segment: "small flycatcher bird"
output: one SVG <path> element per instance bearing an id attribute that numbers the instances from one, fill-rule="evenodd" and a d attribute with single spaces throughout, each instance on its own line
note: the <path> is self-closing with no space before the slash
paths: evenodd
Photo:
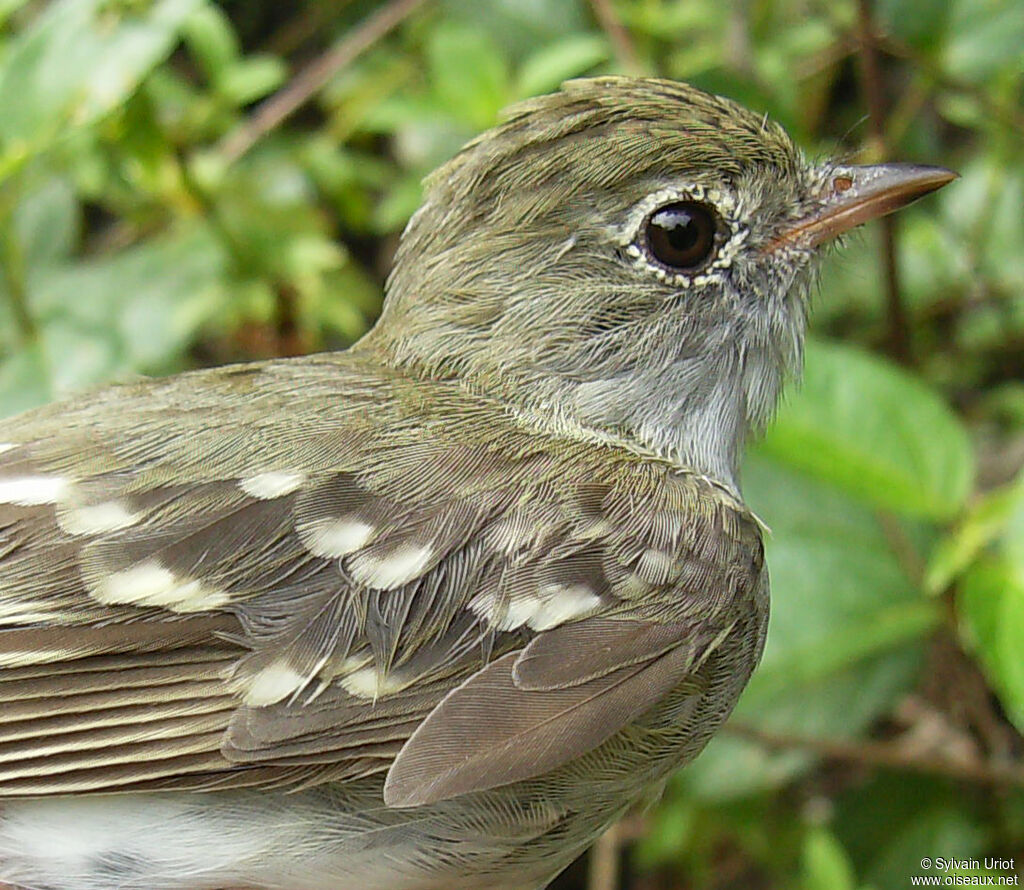
<path id="1" fill-rule="evenodd" d="M 797 371 L 819 245 L 951 181 L 949 170 L 909 165 L 848 166 L 808 163 L 780 127 L 730 101 L 672 81 L 604 77 L 570 82 L 559 93 L 524 102 L 432 176 L 399 249 L 380 323 L 348 352 L 219 368 L 112 387 L 3 421 L 0 427 L 0 882 L 34 890 L 463 890 L 541 889 L 626 809 L 657 794 L 671 772 L 697 755 L 731 710 L 761 654 L 769 609 L 760 525 L 742 501 L 736 471 L 745 439 L 771 417 L 784 381 Z"/>

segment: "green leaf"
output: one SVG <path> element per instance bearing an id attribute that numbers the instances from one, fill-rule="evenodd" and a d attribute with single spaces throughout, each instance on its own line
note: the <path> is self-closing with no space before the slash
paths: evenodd
<path id="1" fill-rule="evenodd" d="M 400 230 L 419 206 L 423 199 L 422 180 L 420 176 L 414 174 L 403 177 L 390 189 L 375 209 L 372 216 L 372 221 L 375 231 L 384 232 Z"/>
<path id="2" fill-rule="evenodd" d="M 909 876 L 931 874 L 943 873 L 921 868 L 921 858 L 954 857 L 961 859 L 981 855 L 985 849 L 991 849 L 993 841 L 965 803 L 967 797 L 963 783 L 946 782 L 934 775 L 921 775 L 906 771 L 881 770 L 854 783 L 844 793 L 835 797 L 835 812 L 830 827 L 843 845 L 862 880 L 881 890 L 903 890 L 910 886 Z"/>
<path id="3" fill-rule="evenodd" d="M 814 679 L 849 661 L 859 659 L 920 634 L 934 619 L 934 603 L 923 599 L 898 558 L 875 512 L 834 488 L 771 460 L 751 455 L 743 468 L 745 500 L 772 528 L 766 540 L 766 555 L 772 581 L 773 609 L 768 642 L 761 669 L 766 687 L 775 684 L 767 679 L 777 671 L 793 683 Z"/>
<path id="4" fill-rule="evenodd" d="M 1021 653 L 1024 645 L 1024 476 L 1023 472 L 1014 484 L 988 494 L 975 505 L 959 529 L 937 548 L 929 569 L 929 580 L 934 590 L 942 590 L 955 576 L 964 573 L 958 607 L 968 648 L 975 653 L 1009 717 L 1020 729 L 1024 729 L 1024 658 Z"/>
<path id="5" fill-rule="evenodd" d="M 491 126 L 510 97 L 508 63 L 503 53 L 481 29 L 449 23 L 439 25 L 433 33 L 427 49 L 432 83 L 438 99 L 450 114 L 479 128 Z"/>
<path id="6" fill-rule="evenodd" d="M 814 340 L 808 344 L 806 376 L 802 388 L 784 404 L 760 446 L 760 451 L 839 487 L 863 502 L 898 512 L 936 519 L 949 518 L 961 508 L 970 490 L 974 473 L 973 456 L 965 428 L 936 394 L 921 381 L 889 363 L 854 348 Z"/>
<path id="7" fill-rule="evenodd" d="M 882 0 L 877 6 L 877 13 L 886 33 L 903 40 L 922 49 L 931 49 L 940 44 L 947 32 L 954 3 L 949 0 Z"/>
<path id="8" fill-rule="evenodd" d="M 879 853 L 872 867 L 864 876 L 882 888 L 901 888 L 909 886 L 908 875 L 930 874 L 920 866 L 923 857 L 940 857 L 963 859 L 980 855 L 984 849 L 984 833 L 968 809 L 947 805 L 926 811 L 916 818 L 898 822 L 886 817 L 889 828 L 885 835 L 885 846 Z"/>
<path id="9" fill-rule="evenodd" d="M 856 880 L 852 865 L 843 847 L 831 832 L 819 826 L 809 831 L 805 837 L 801 860 L 801 890 L 856 890 Z"/>
<path id="10" fill-rule="evenodd" d="M 51 319 L 40 331 L 40 344 L 52 369 L 51 379 L 52 397 L 57 398 L 130 375 L 134 369 L 126 362 L 124 345 L 113 328 L 92 328 L 78 324 L 74 318 L 63 316 Z"/>
<path id="11" fill-rule="evenodd" d="M 744 491 L 748 502 L 773 529 L 766 541 L 766 556 L 772 580 L 772 614 L 764 657 L 736 708 L 736 721 L 769 732 L 827 738 L 850 738 L 883 713 L 909 688 L 921 663 L 921 642 L 939 622 L 938 604 L 922 598 L 898 560 L 874 512 L 831 487 L 800 474 L 772 460 L 754 456 L 744 466 Z M 723 733 L 682 776 L 689 793 L 719 800 L 782 784 L 812 761 L 803 751 L 776 752 Z"/>
<path id="12" fill-rule="evenodd" d="M 52 399 L 52 384 L 50 366 L 43 349 L 36 345 L 0 359 L 0 416 L 10 416 L 24 410 L 46 403 Z"/>
<path id="13" fill-rule="evenodd" d="M 112 256 L 54 269 L 39 277 L 30 295 L 30 306 L 40 325 L 43 346 L 52 363 L 56 395 L 104 383 L 117 376 L 138 372 L 155 372 L 180 365 L 181 352 L 190 344 L 201 326 L 222 311 L 227 296 L 223 285 L 227 258 L 208 229 L 194 223 L 180 231 L 150 240 Z"/>
<path id="14" fill-rule="evenodd" d="M 305 274 L 320 275 L 324 270 L 338 268 L 344 260 L 344 253 L 329 235 L 323 213 L 310 200 L 310 182 L 302 169 L 285 156 L 266 152 L 254 157 L 247 165 L 233 170 L 218 191 L 218 217 L 225 231 L 229 234 L 232 250 L 243 274 L 263 276 L 280 281 L 290 281 Z"/>
<path id="15" fill-rule="evenodd" d="M 122 256 L 115 274 L 122 293 L 123 306 L 117 316 L 117 332 L 124 345 L 126 364 L 132 369 L 149 372 L 180 368 L 182 355 L 204 325 L 223 314 L 229 302 L 229 293 L 225 290 L 227 261 L 222 245 L 208 229 L 193 222 L 191 226 L 160 239 L 152 239 L 127 256 Z"/>
<path id="16" fill-rule="evenodd" d="M 988 286 L 1005 287 L 1009 293 L 1020 293 L 1024 287 L 1024 215 L 1020 211 L 1024 198 L 1024 173 L 1014 159 L 1004 159 L 994 154 L 983 154 L 968 159 L 958 167 L 962 177 L 938 194 L 933 205 L 938 207 L 938 214 L 930 219 L 932 225 L 939 229 L 937 249 L 945 256 L 938 256 L 935 250 L 928 251 L 928 261 L 938 268 L 923 284 L 933 290 L 955 286 L 961 290 L 976 287 L 980 275 L 982 281 L 991 282 Z M 911 259 L 909 251 L 901 248 L 901 260 Z M 953 281 L 939 277 L 956 272 Z M 914 215 L 915 224 L 922 215 Z"/>
<path id="17" fill-rule="evenodd" d="M 80 209 L 70 183 L 64 178 L 53 176 L 33 185 L 22 198 L 14 211 L 14 228 L 17 234 L 23 254 L 23 261 L 27 274 L 31 277 L 40 267 L 49 266 L 66 259 L 77 245 L 80 234 Z"/>
<path id="18" fill-rule="evenodd" d="M 823 627 L 811 645 L 788 648 L 783 657 L 777 645 L 767 663 L 752 680 L 749 687 L 748 703 L 791 693 L 800 688 L 817 683 L 861 660 L 894 649 L 903 644 L 922 639 L 939 624 L 938 612 L 930 603 L 918 601 L 879 608 L 866 615 L 859 621 L 833 628 Z"/>
<path id="19" fill-rule="evenodd" d="M 1024 474 L 1015 483 L 985 494 L 974 502 L 955 530 L 942 539 L 933 550 L 925 576 L 925 590 L 932 594 L 941 592 L 970 565 L 983 548 L 994 541 L 1005 532 L 1024 503 Z"/>
<path id="20" fill-rule="evenodd" d="M 235 64 L 239 56 L 239 44 L 231 22 L 223 11 L 213 4 L 204 4 L 189 16 L 184 23 L 183 36 L 190 50 L 202 67 L 207 76 L 213 83 L 217 83 L 227 70 Z"/>
<path id="21" fill-rule="evenodd" d="M 902 286 L 911 311 L 922 312 L 970 285 L 970 280 L 974 273 L 969 256 L 971 241 L 944 216 L 910 213 L 901 219 L 898 260 L 900 265 Z M 882 292 L 880 283 L 868 295 L 880 309 L 881 303 L 876 296 Z M 956 221 L 963 227 L 962 217 Z"/>
<path id="22" fill-rule="evenodd" d="M 12 14 L 27 4 L 28 0 L 0 0 L 0 26 L 2 26 Z"/>
<path id="23" fill-rule="evenodd" d="M 970 648 L 978 657 L 1008 716 L 1020 730 L 1024 732 L 1024 615 L 1024 562 L 1005 555 L 987 557 L 975 565 L 965 577 L 962 593 L 958 603 L 964 622 L 964 631 Z"/>
<path id="24" fill-rule="evenodd" d="M 497 41 L 514 57 L 520 57 L 535 47 L 563 35 L 582 31 L 591 21 L 585 0 L 487 0 L 486 4 L 477 0 L 443 0 L 441 4 L 443 20 L 453 20 L 482 29 L 492 40 Z"/>
<path id="25" fill-rule="evenodd" d="M 61 0 L 50 5 L 27 30 L 19 34 L 0 71 L 0 178 L 9 167 L 42 150 L 62 136 L 66 128 L 86 126 L 120 105 L 137 87 L 144 76 L 171 52 L 182 24 L 202 0 L 157 0 L 143 7 L 126 4 L 122 6 L 102 0 Z"/>
<path id="26" fill-rule="evenodd" d="M 516 92 L 521 97 L 533 96 L 557 89 L 567 79 L 582 75 L 611 56 L 611 51 L 606 38 L 602 35 L 585 33 L 569 35 L 551 44 L 544 46 L 530 54 L 524 61 L 518 75 Z"/>
<path id="27" fill-rule="evenodd" d="M 1024 15 L 1018 0 L 958 0 L 950 4 L 953 10 L 949 29 L 950 39 L 946 45 L 942 67 L 943 73 L 953 77 L 977 81 L 993 76 L 1005 66 L 1008 71 L 1020 71 L 1021 47 L 1024 43 Z"/>
<path id="28" fill-rule="evenodd" d="M 255 55 L 237 63 L 224 71 L 218 82 L 218 92 L 234 105 L 243 105 L 263 97 L 283 83 L 287 75 L 287 69 L 283 62 L 275 56 L 265 55 Z"/>
<path id="29" fill-rule="evenodd" d="M 699 35 L 712 33 L 720 29 L 722 21 L 727 16 L 727 6 L 716 3 L 697 3 L 687 0 L 685 2 L 625 4 L 621 10 L 624 24 L 631 29 L 670 41 L 678 45 Z"/>

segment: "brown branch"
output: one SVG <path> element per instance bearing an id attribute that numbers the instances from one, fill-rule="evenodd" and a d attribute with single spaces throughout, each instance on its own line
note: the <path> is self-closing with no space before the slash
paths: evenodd
<path id="1" fill-rule="evenodd" d="M 1014 433 L 994 441 L 987 439 L 982 440 L 977 447 L 978 477 L 978 486 L 980 490 L 985 491 L 1011 482 L 1020 472 L 1024 471 L 1024 433 Z M 1024 338 L 1014 346 L 1017 355 L 1024 355 Z"/>
<path id="2" fill-rule="evenodd" d="M 773 749 L 804 749 L 829 759 L 943 776 L 956 780 L 987 784 L 1024 787 L 1024 767 L 1017 763 L 965 763 L 953 761 L 939 756 L 926 756 L 908 752 L 897 744 L 867 740 L 848 741 L 766 731 L 746 724 L 729 722 L 722 731 Z"/>
<path id="3" fill-rule="evenodd" d="M 325 53 L 314 60 L 301 71 L 281 90 L 260 104 L 246 121 L 222 140 L 218 150 L 228 164 L 238 159 L 325 86 L 333 76 L 395 28 L 427 1 L 425 0 L 392 0 L 367 18 Z"/>
<path id="4" fill-rule="evenodd" d="M 752 43 L 750 31 L 750 17 L 749 2 L 744 1 L 733 4 L 730 9 L 725 31 L 725 54 L 727 65 L 747 78 L 754 79 L 756 75 L 753 68 L 754 55 L 752 51 Z"/>
<path id="5" fill-rule="evenodd" d="M 896 557 L 898 563 L 909 580 L 918 587 L 922 585 L 926 569 L 924 561 L 912 542 L 905 529 L 895 516 L 885 511 L 877 511 L 876 516 L 887 544 Z"/>
<path id="6" fill-rule="evenodd" d="M 610 0 L 590 0 L 590 4 L 599 23 L 611 42 L 618 63 L 626 73 L 637 75 L 643 73 L 631 38 L 627 30 L 621 22 Z"/>
<path id="7" fill-rule="evenodd" d="M 607 830 L 595 843 L 591 850 L 589 857 L 589 870 L 587 882 L 587 890 L 616 890 L 618 883 L 620 853 L 623 840 L 621 826 L 617 823 Z"/>
<path id="8" fill-rule="evenodd" d="M 859 45 L 859 62 L 862 92 L 869 112 L 872 135 L 872 153 L 880 162 L 888 159 L 888 147 L 885 128 L 886 112 L 883 80 L 878 57 L 878 41 L 872 17 L 872 0 L 858 0 L 857 34 Z M 896 224 L 892 216 L 881 219 L 881 261 L 883 266 L 888 326 L 889 354 L 905 365 L 912 361 L 909 323 L 901 295 L 896 257 Z"/>

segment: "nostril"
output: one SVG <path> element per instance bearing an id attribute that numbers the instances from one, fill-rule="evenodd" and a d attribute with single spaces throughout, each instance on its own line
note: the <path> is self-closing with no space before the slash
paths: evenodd
<path id="1" fill-rule="evenodd" d="M 838 176 L 833 179 L 833 184 L 834 190 L 838 193 L 842 193 L 852 188 L 853 184 L 852 178 L 848 176 Z"/>

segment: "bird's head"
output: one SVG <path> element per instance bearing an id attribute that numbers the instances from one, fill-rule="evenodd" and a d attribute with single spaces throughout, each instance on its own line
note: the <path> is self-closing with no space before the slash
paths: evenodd
<path id="1" fill-rule="evenodd" d="M 428 180 L 425 200 L 402 238 L 381 322 L 364 344 L 419 375 L 456 380 L 502 398 L 536 422 L 576 434 L 608 437 L 643 448 L 733 485 L 739 452 L 748 431 L 764 424 L 774 410 L 783 381 L 799 368 L 807 308 L 820 246 L 837 234 L 933 190 L 954 177 L 947 170 L 899 165 L 860 167 L 810 163 L 778 124 L 735 103 L 674 81 L 608 77 L 568 82 L 560 92 L 516 105 L 503 124 L 477 138 Z"/>

